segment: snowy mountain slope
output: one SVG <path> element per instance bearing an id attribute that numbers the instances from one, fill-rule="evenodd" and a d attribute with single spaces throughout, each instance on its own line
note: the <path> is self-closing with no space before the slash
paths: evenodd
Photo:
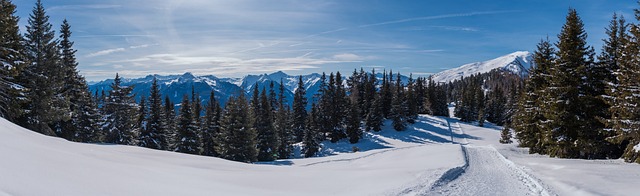
<path id="1" fill-rule="evenodd" d="M 486 73 L 491 71 L 495 69 L 500 69 L 521 75 L 525 75 L 528 74 L 528 70 L 533 64 L 533 58 L 532 53 L 525 51 L 519 51 L 498 58 L 482 62 L 471 63 L 463 65 L 459 67 L 447 70 L 437 73 L 433 75 L 433 80 L 436 82 L 443 82 L 447 83 L 456 80 L 458 80 L 462 77 L 468 77 L 474 74 L 482 73 Z"/>
<path id="2" fill-rule="evenodd" d="M 444 172 L 463 163 L 459 147 L 452 144 L 424 144 L 379 136 L 375 142 L 389 147 L 372 149 L 364 152 L 338 154 L 334 156 L 305 159 L 282 160 L 277 161 L 287 166 L 252 164 L 238 163 L 210 157 L 195 156 L 128 146 L 85 144 L 69 142 L 58 138 L 44 136 L 12 124 L 4 119 L 0 119 L 0 155 L 3 161 L 0 162 L 0 195 L 385 195 L 389 194 L 394 195 L 417 182 L 428 185 L 433 183 Z M 396 144 L 403 146 L 396 148 Z"/>

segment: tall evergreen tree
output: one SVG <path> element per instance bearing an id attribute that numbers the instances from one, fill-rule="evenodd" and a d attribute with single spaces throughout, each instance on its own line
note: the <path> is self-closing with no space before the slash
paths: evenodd
<path id="1" fill-rule="evenodd" d="M 361 122 L 359 108 L 356 102 L 357 98 L 352 98 L 351 101 L 352 99 L 353 104 L 349 104 L 348 109 L 348 115 L 346 121 L 346 134 L 349 139 L 350 143 L 358 143 L 358 142 L 362 136 Z"/>
<path id="2" fill-rule="evenodd" d="M 131 93 L 133 88 L 128 86 L 122 86 L 121 79 L 117 73 L 116 76 L 111 86 L 111 90 L 105 101 L 105 105 L 103 108 L 106 120 L 103 126 L 106 134 L 106 142 L 111 143 L 129 145 L 137 145 L 138 132 L 136 132 L 136 105 L 134 97 Z"/>
<path id="3" fill-rule="evenodd" d="M 569 158 L 581 156 L 581 145 L 579 140 L 585 132 L 593 131 L 589 125 L 592 118 L 588 116 L 584 106 L 586 100 L 589 96 L 588 87 L 585 80 L 587 77 L 587 69 L 591 66 L 593 57 L 593 51 L 586 43 L 587 34 L 584 30 L 584 24 L 574 9 L 570 9 L 561 32 L 558 36 L 559 40 L 556 44 L 557 49 L 558 47 L 556 65 L 550 68 L 552 76 L 550 84 L 546 91 L 549 98 L 546 104 L 550 106 L 550 110 L 546 110 L 545 116 L 549 121 L 549 127 L 551 128 L 552 140 L 556 141 L 554 145 L 549 147 L 549 154 L 556 157 Z"/>
<path id="4" fill-rule="evenodd" d="M 180 108 L 180 113 L 178 118 L 177 127 L 176 144 L 175 151 L 185 153 L 197 155 L 201 153 L 200 145 L 201 143 L 198 132 L 198 128 L 196 124 L 194 111 L 192 111 L 193 108 L 189 100 L 188 96 L 185 95 L 181 103 Z"/>
<path id="5" fill-rule="evenodd" d="M 536 66 L 531 68 L 529 77 L 525 83 L 524 91 L 520 97 L 519 106 L 516 113 L 513 118 L 513 124 L 520 146 L 530 148 L 530 153 L 542 153 L 546 152 L 546 147 L 552 144 L 551 133 L 546 122 L 548 122 L 544 115 L 544 110 L 548 108 L 548 96 L 545 96 L 545 90 L 549 85 L 551 74 L 550 70 L 555 62 L 555 50 L 552 45 L 548 40 L 543 40 L 538 44 L 533 56 Z"/>
<path id="6" fill-rule="evenodd" d="M 221 120 L 221 139 L 218 152 L 222 158 L 243 162 L 253 162 L 257 161 L 257 157 L 258 151 L 256 147 L 256 137 L 257 135 L 251 121 L 251 114 L 249 106 L 243 93 L 240 93 L 240 96 L 236 98 L 231 98 L 227 101 L 222 119 Z"/>
<path id="7" fill-rule="evenodd" d="M 146 129 L 142 129 L 140 136 L 139 143 L 140 146 L 154 149 L 165 150 L 169 149 L 167 139 L 167 129 L 168 129 L 165 115 L 165 111 L 162 105 L 162 99 L 159 88 L 158 83 L 156 78 L 154 78 L 151 88 L 150 92 L 149 101 L 149 109 L 148 107 L 149 114 L 146 119 L 147 124 Z"/>
<path id="8" fill-rule="evenodd" d="M 288 105 L 286 104 L 286 100 L 284 96 L 285 88 L 282 79 L 279 86 L 278 103 L 278 108 L 275 117 L 274 123 L 274 127 L 278 136 L 278 158 L 283 159 L 289 158 L 293 152 L 293 147 L 294 137 L 291 122 L 293 122 L 293 119 L 291 119 L 291 112 Z"/>
<path id="9" fill-rule="evenodd" d="M 67 20 L 64 20 L 60 31 L 60 41 L 59 46 L 60 60 L 65 76 L 62 90 L 70 102 L 69 107 L 71 114 L 69 121 L 58 121 L 60 128 L 58 135 L 69 140 L 81 142 L 96 142 L 99 136 L 98 132 L 100 121 L 100 117 L 95 103 L 92 98 L 87 84 L 83 76 L 79 74 L 77 68 L 78 64 L 75 57 L 76 50 L 73 47 L 74 42 L 70 40 L 71 34 L 70 26 Z"/>
<path id="10" fill-rule="evenodd" d="M 618 63 L 619 67 L 615 75 L 619 85 L 609 86 L 608 95 L 612 97 L 610 112 L 611 114 L 609 126 L 616 135 L 608 139 L 617 144 L 625 149 L 622 156 L 626 161 L 640 163 L 640 152 L 636 151 L 636 146 L 640 145 L 640 99 L 637 95 L 640 90 L 640 81 L 637 79 L 640 78 L 640 47 L 640 26 L 631 23 L 628 37 L 621 32 L 620 40 L 622 39 L 623 46 Z M 640 21 L 640 10 L 635 9 L 635 16 L 636 20 Z"/>
<path id="11" fill-rule="evenodd" d="M 258 161 L 272 161 L 277 158 L 278 136 L 273 126 L 273 115 L 270 102 L 265 88 L 260 92 L 259 103 L 253 105 L 255 111 L 254 116 L 255 121 L 254 123 L 254 127 L 257 133 L 257 143 L 258 153 L 257 157 Z"/>
<path id="12" fill-rule="evenodd" d="M 406 107 L 407 105 L 406 112 L 407 123 L 414 124 L 418 116 L 418 104 L 416 94 L 416 85 L 413 79 L 412 74 L 410 74 L 410 77 L 407 86 L 406 95 L 405 100 L 406 98 Z"/>
<path id="13" fill-rule="evenodd" d="M 140 102 L 137 109 L 138 109 L 138 111 L 136 115 L 136 121 L 135 132 L 139 133 L 138 136 L 139 136 L 144 132 L 146 132 L 146 124 L 147 126 L 146 120 L 148 115 L 146 101 L 145 102 L 146 99 L 143 95 L 140 100 Z M 140 145 L 140 143 L 137 144 Z"/>
<path id="14" fill-rule="evenodd" d="M 164 103 L 164 114 L 165 121 L 167 125 L 167 129 L 164 136 L 166 141 L 166 144 L 165 149 L 167 150 L 171 150 L 175 149 L 176 139 L 176 132 L 177 128 L 176 121 L 176 112 L 175 110 L 174 103 L 170 100 L 169 96 L 165 96 Z"/>
<path id="15" fill-rule="evenodd" d="M 306 91 L 302 78 L 300 75 L 298 81 L 298 86 L 295 91 L 294 95 L 293 106 L 293 115 L 292 130 L 295 137 L 295 142 L 302 142 L 306 128 L 307 115 L 306 106 L 307 106 Z"/>
<path id="16" fill-rule="evenodd" d="M 378 95 L 376 95 L 372 103 L 371 109 L 369 111 L 366 117 L 365 122 L 366 123 L 365 130 L 368 131 L 372 130 L 376 132 L 382 131 L 381 130 L 381 126 L 383 125 L 384 115 L 382 111 L 383 111 L 382 101 L 382 97 L 379 93 Z"/>
<path id="17" fill-rule="evenodd" d="M 22 82 L 18 81 L 21 73 L 26 65 L 27 60 L 23 43 L 23 39 L 20 34 L 18 25 L 19 17 L 15 15 L 16 7 L 10 0 L 0 0 L 0 38 L 0 62 L 3 66 L 0 66 L 0 117 L 13 121 L 25 113 L 26 111 L 21 108 L 21 104 L 25 104 L 22 100 L 26 99 L 23 92 L 24 88 L 16 88 L 21 86 L 29 78 L 21 78 Z"/>
<path id="18" fill-rule="evenodd" d="M 319 138 L 319 134 L 321 134 L 320 129 L 321 124 L 319 124 L 318 117 L 318 109 L 314 102 L 312 104 L 311 111 L 307 119 L 306 123 L 307 128 L 305 130 L 304 135 L 302 152 L 305 157 L 313 157 L 319 152 L 320 148 L 320 142 L 321 138 Z"/>
<path id="19" fill-rule="evenodd" d="M 21 125 L 38 132 L 49 135 L 56 135 L 51 126 L 55 129 L 60 129 L 60 127 L 54 127 L 60 122 L 70 120 L 69 103 L 68 97 L 64 96 L 63 87 L 65 75 L 63 66 L 59 61 L 59 54 L 54 32 L 50 23 L 42 2 L 38 0 L 28 21 L 27 32 L 25 35 L 26 43 L 27 58 L 30 63 L 26 67 L 25 72 L 27 80 L 24 86 L 29 89 L 27 96 L 28 103 L 26 117 L 20 121 Z"/>
<path id="20" fill-rule="evenodd" d="M 393 94 L 393 98 L 392 105 L 390 113 L 390 117 L 392 121 L 392 125 L 396 131 L 402 131 L 406 129 L 406 112 L 407 108 L 406 103 L 406 98 L 404 92 L 404 88 L 400 80 L 400 75 L 398 72 L 397 80 L 395 84 L 395 91 Z"/>
<path id="21" fill-rule="evenodd" d="M 210 97 L 209 102 L 206 107 L 203 130 L 201 131 L 202 135 L 203 152 L 202 154 L 206 156 L 219 156 L 216 150 L 218 148 L 221 134 L 220 133 L 220 121 L 222 113 L 221 107 L 215 96 L 214 90 L 212 90 Z"/>

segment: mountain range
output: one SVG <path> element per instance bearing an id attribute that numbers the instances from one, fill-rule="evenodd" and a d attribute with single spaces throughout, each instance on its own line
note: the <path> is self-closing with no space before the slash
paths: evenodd
<path id="1" fill-rule="evenodd" d="M 203 103 L 208 102 L 212 90 L 215 91 L 216 98 L 224 105 L 230 96 L 237 96 L 241 93 L 251 96 L 252 92 L 256 87 L 262 89 L 270 90 L 270 83 L 274 82 L 274 92 L 279 93 L 279 87 L 281 80 L 285 88 L 284 96 L 290 105 L 293 100 L 293 95 L 298 86 L 298 76 L 289 75 L 281 71 L 269 74 L 255 75 L 250 75 L 240 78 L 219 78 L 213 75 L 197 76 L 188 72 L 181 75 L 170 75 L 166 76 L 158 75 L 151 75 L 141 78 L 122 78 L 122 85 L 134 87 L 132 93 L 134 93 L 137 101 L 144 97 L 148 97 L 153 79 L 157 78 L 161 94 L 167 96 L 175 103 L 179 103 L 185 95 L 190 96 L 192 92 L 192 86 L 195 93 L 199 96 Z M 433 75 L 434 82 L 449 82 L 458 79 L 462 76 L 466 77 L 475 74 L 488 72 L 495 69 L 500 69 L 522 75 L 526 75 L 529 69 L 532 65 L 532 57 L 531 53 L 524 51 L 518 51 L 492 60 L 467 64 L 460 67 L 447 70 Z M 313 100 L 314 95 L 318 90 L 320 86 L 321 74 L 315 73 L 301 76 L 307 93 L 307 100 Z M 109 79 L 88 85 L 91 91 L 100 93 L 102 91 L 108 92 L 114 79 Z M 343 73 L 343 85 L 346 85 L 346 78 L 352 73 Z M 401 79 L 403 83 L 407 82 L 409 78 L 403 75 Z M 382 79 L 382 73 L 377 73 L 376 76 L 380 82 Z"/>

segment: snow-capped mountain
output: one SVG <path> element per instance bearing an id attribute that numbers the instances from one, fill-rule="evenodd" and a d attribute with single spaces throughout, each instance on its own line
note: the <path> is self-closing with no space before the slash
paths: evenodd
<path id="1" fill-rule="evenodd" d="M 258 90 L 266 89 L 270 91 L 270 83 L 274 82 L 274 91 L 279 95 L 279 87 L 281 80 L 285 88 L 285 99 L 290 105 L 293 101 L 293 96 L 298 86 L 299 77 L 301 77 L 306 91 L 306 97 L 310 106 L 313 99 L 320 87 L 322 75 L 317 73 L 299 76 L 289 75 L 281 71 L 269 74 L 255 75 L 250 75 L 240 78 L 219 78 L 213 75 L 197 76 L 191 73 L 187 73 L 180 75 L 170 75 L 166 76 L 156 75 L 151 75 L 141 78 L 122 78 L 122 85 L 134 87 L 133 92 L 138 102 L 141 97 L 148 97 L 153 79 L 157 77 L 161 95 L 168 96 L 170 100 L 177 104 L 180 103 L 184 95 L 191 96 L 191 87 L 193 86 L 196 94 L 200 96 L 202 103 L 207 103 L 210 97 L 210 91 L 214 89 L 216 98 L 224 105 L 230 96 L 237 96 L 241 93 L 245 93 L 246 97 L 251 97 L 257 83 Z M 111 89 L 110 85 L 113 83 L 113 79 L 108 79 L 103 81 L 91 84 L 89 87 L 92 92 L 100 94 L 104 90 L 106 94 Z M 405 85 L 409 78 L 401 74 L 401 80 Z M 343 85 L 346 85 L 346 81 L 349 75 L 342 75 Z M 376 76 L 378 81 L 382 81 L 382 74 L 377 72 Z M 327 81 L 329 76 L 327 75 Z"/>
<path id="2" fill-rule="evenodd" d="M 530 67 L 533 66 L 533 58 L 532 53 L 525 51 L 518 51 L 513 53 L 490 60 L 482 62 L 478 62 L 466 64 L 459 67 L 447 70 L 437 73 L 433 75 L 433 80 L 437 82 L 449 82 L 460 79 L 462 77 L 468 77 L 474 74 L 483 73 L 487 73 L 491 71 L 496 69 L 500 69 L 514 73 L 522 76 L 527 75 Z"/>
<path id="3" fill-rule="evenodd" d="M 210 97 L 210 92 L 214 89 L 216 98 L 224 105 L 229 97 L 239 95 L 239 93 L 245 93 L 249 97 L 256 86 L 262 91 L 263 86 L 266 90 L 270 90 L 270 83 L 274 82 L 274 90 L 278 95 L 280 82 L 282 80 L 286 90 L 284 94 L 288 103 L 292 103 L 293 99 L 293 95 L 298 85 L 298 76 L 290 76 L 283 72 L 276 72 L 271 74 L 255 75 L 248 75 L 242 78 L 219 78 L 212 75 L 200 76 L 196 76 L 191 73 L 186 73 L 182 75 L 170 75 L 166 76 L 156 75 L 151 75 L 141 78 L 122 78 L 122 85 L 135 87 L 132 92 L 135 96 L 137 101 L 142 97 L 148 97 L 153 79 L 157 77 L 161 95 L 169 97 L 175 104 L 180 103 L 184 95 L 191 96 L 191 87 L 193 86 L 195 93 L 199 95 L 203 103 L 207 103 Z M 308 100 L 311 100 L 319 88 L 321 75 L 314 73 L 315 74 L 303 75 L 302 77 L 307 93 Z M 89 85 L 91 92 L 101 94 L 103 90 L 106 94 L 111 89 L 110 85 L 114 82 L 112 78 Z"/>

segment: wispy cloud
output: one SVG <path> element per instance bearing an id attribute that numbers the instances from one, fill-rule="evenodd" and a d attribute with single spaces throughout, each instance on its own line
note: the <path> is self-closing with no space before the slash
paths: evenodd
<path id="1" fill-rule="evenodd" d="M 54 6 L 47 9 L 47 11 L 62 10 L 68 10 L 87 9 L 107 9 L 118 8 L 122 7 L 122 5 L 114 4 L 90 4 L 88 5 L 68 5 Z"/>
<path id="2" fill-rule="evenodd" d="M 112 49 L 109 49 L 103 50 L 88 54 L 87 57 L 94 57 L 106 55 L 113 54 L 111 53 L 123 52 L 127 49 L 124 48 L 116 48 Z"/>
<path id="3" fill-rule="evenodd" d="M 466 17 L 480 15 L 485 15 L 500 14 L 518 12 L 520 12 L 516 10 L 507 10 L 503 11 L 493 11 L 475 12 L 463 13 L 449 14 L 432 16 L 420 17 L 409 18 L 397 20 L 382 22 L 378 23 L 368 24 L 357 26 L 360 28 L 364 28 L 368 27 L 385 25 L 409 22 L 427 20 L 442 19 L 449 18 L 462 17 Z"/>

